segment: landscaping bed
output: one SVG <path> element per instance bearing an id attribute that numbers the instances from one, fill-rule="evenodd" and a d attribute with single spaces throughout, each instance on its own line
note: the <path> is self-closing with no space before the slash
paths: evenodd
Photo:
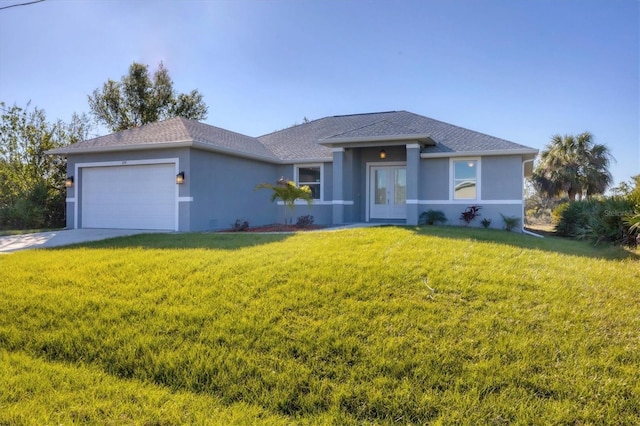
<path id="1" fill-rule="evenodd" d="M 257 233 L 280 232 L 300 232 L 317 230 L 321 229 L 326 228 L 326 226 L 320 225 L 312 225 L 304 226 L 277 224 L 269 224 L 271 225 L 256 226 L 252 226 L 241 229 L 232 228 L 221 231 L 222 232 L 248 232 Z"/>

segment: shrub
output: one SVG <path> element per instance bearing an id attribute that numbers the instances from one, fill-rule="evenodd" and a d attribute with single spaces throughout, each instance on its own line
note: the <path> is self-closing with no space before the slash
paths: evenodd
<path id="1" fill-rule="evenodd" d="M 0 227 L 11 229 L 25 229 L 54 228 L 64 226 L 65 216 L 65 193 L 51 189 L 47 186 L 46 182 L 42 181 L 37 183 L 31 188 L 27 192 L 23 193 L 14 200 L 0 207 Z"/>
<path id="2" fill-rule="evenodd" d="M 583 200 L 561 205 L 554 212 L 554 217 L 556 224 L 556 233 L 563 236 L 568 236 L 582 240 L 590 240 L 597 244 L 604 241 L 620 244 L 634 246 L 636 242 L 633 229 L 629 229 L 631 225 L 625 218 L 635 213 L 634 205 L 629 198 L 620 196 L 613 196 L 602 199 Z"/>
<path id="3" fill-rule="evenodd" d="M 467 226 L 476 218 L 480 216 L 479 210 L 483 207 L 476 205 L 472 205 L 462 212 L 460 216 L 460 221 L 461 219 L 464 223 L 466 227 Z"/>
<path id="4" fill-rule="evenodd" d="M 296 226 L 300 228 L 304 228 L 312 226 L 314 222 L 314 217 L 311 215 L 306 215 L 302 216 L 299 216 L 297 219 Z"/>
<path id="5" fill-rule="evenodd" d="M 231 230 L 234 232 L 241 232 L 245 231 L 249 228 L 249 224 L 248 221 L 244 220 L 237 219 L 233 225 L 232 226 Z"/>
<path id="6" fill-rule="evenodd" d="M 518 217 L 512 217 L 504 216 L 501 212 L 500 214 L 504 223 L 506 231 L 510 232 L 517 228 L 519 226 L 520 222 L 520 218 Z"/>
<path id="7" fill-rule="evenodd" d="M 418 224 L 421 225 L 434 225 L 438 223 L 444 223 L 448 221 L 445 215 L 442 211 L 430 209 L 420 214 Z"/>
<path id="8" fill-rule="evenodd" d="M 491 219 L 489 218 L 484 218 L 481 222 L 482 227 L 485 228 L 485 229 L 490 227 L 491 223 Z"/>

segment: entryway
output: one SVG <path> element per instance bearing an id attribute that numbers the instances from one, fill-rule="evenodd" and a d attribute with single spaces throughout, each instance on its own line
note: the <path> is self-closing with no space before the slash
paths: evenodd
<path id="1" fill-rule="evenodd" d="M 398 164 L 394 165 L 369 165 L 369 191 L 368 195 L 369 201 L 369 219 L 406 219 L 406 164 Z"/>

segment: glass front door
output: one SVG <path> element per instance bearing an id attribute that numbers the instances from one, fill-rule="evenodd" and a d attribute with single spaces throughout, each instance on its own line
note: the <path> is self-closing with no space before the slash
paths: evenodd
<path id="1" fill-rule="evenodd" d="M 370 213 L 369 215 L 371 219 L 406 219 L 406 166 L 371 166 L 370 171 Z"/>

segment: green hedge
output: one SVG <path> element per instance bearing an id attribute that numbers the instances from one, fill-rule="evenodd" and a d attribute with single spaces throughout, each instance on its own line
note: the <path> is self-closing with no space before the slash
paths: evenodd
<path id="1" fill-rule="evenodd" d="M 555 209 L 553 213 L 555 225 L 555 230 L 558 235 L 572 237 L 578 239 L 584 239 L 599 243 L 603 241 L 632 246 L 636 245 L 636 237 L 630 229 L 626 219 L 634 214 L 638 214 L 637 209 L 630 197 L 618 196 L 604 198 L 584 200 L 562 204 Z"/>

